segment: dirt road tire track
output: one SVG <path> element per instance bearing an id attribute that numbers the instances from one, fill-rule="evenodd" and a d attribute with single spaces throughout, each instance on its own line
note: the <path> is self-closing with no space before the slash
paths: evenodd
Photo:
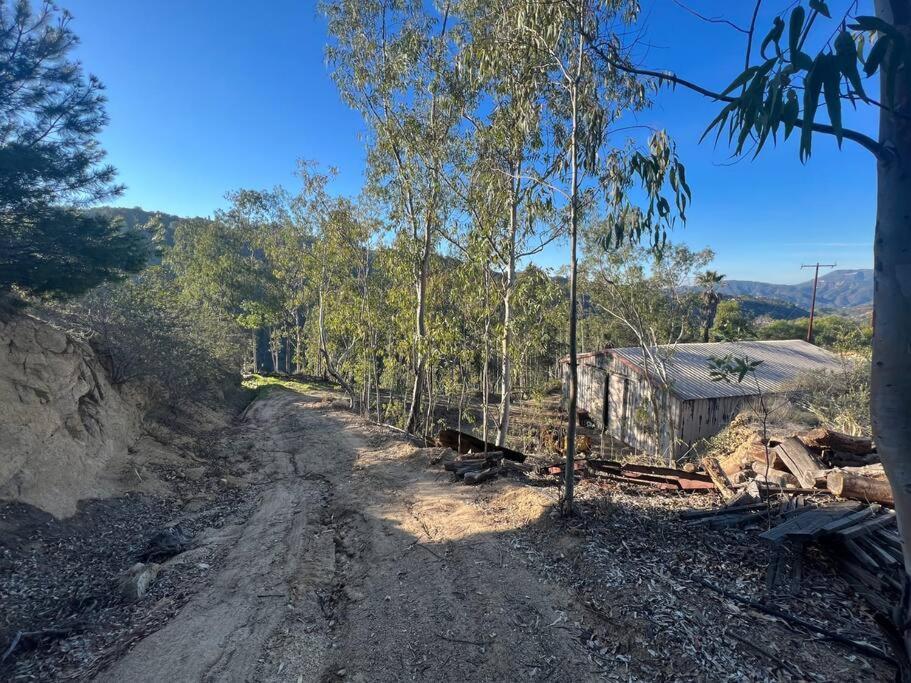
<path id="1" fill-rule="evenodd" d="M 594 680 L 600 677 L 597 665 L 586 656 L 573 615 L 578 608 L 564 590 L 547 583 L 524 567 L 523 558 L 510 542 L 519 521 L 485 516 L 476 503 L 477 489 L 453 485 L 413 446 L 325 402 L 285 391 L 272 391 L 247 410 L 237 450 L 253 461 L 248 483 L 258 497 L 255 512 L 242 527 L 217 539 L 232 545 L 222 566 L 214 567 L 211 581 L 163 628 L 138 643 L 129 653 L 98 677 L 103 681 L 203 681 Z M 540 517 L 545 509 L 535 501 L 531 517 Z M 510 493 L 508 481 L 496 484 L 504 494 Z"/>

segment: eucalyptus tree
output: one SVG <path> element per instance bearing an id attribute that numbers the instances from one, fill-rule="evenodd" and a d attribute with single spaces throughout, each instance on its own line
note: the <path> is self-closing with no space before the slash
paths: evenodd
<path id="1" fill-rule="evenodd" d="M 499 207 L 492 215 L 488 234 L 491 263 L 499 272 L 495 284 L 501 298 L 502 318 L 499 328 L 500 367 L 500 401 L 497 425 L 497 445 L 504 446 L 509 429 L 514 377 L 514 337 L 518 263 L 539 252 L 559 235 L 556 222 L 544 220 L 552 213 L 552 204 L 543 183 L 554 173 L 555 167 L 543 168 L 542 108 L 539 95 L 546 83 L 545 59 L 533 50 L 517 50 L 502 38 L 496 15 L 502 8 L 501 4 L 475 0 L 464 0 L 455 6 L 461 22 L 457 75 L 463 90 L 464 117 L 468 122 L 472 169 L 463 178 L 474 187 L 474 194 L 482 193 L 489 198 L 494 197 Z M 465 202 L 468 212 L 475 213 L 473 196 Z"/>
<path id="2" fill-rule="evenodd" d="M 615 321 L 627 331 L 642 354 L 648 405 L 651 411 L 651 425 L 658 447 L 656 454 L 671 466 L 675 464 L 675 427 L 669 401 L 672 390 L 670 368 L 679 343 L 691 340 L 698 329 L 701 315 L 699 298 L 688 287 L 696 273 L 712 260 L 713 254 L 708 248 L 697 253 L 682 245 L 665 245 L 660 254 L 637 246 L 627 245 L 620 249 L 608 251 L 602 249 L 596 225 L 587 242 L 585 268 L 593 307 Z"/>
<path id="3" fill-rule="evenodd" d="M 670 202 L 661 193 L 669 183 L 677 209 L 683 215 L 689 196 L 684 171 L 666 134 L 654 133 L 645 152 L 621 137 L 615 128 L 625 113 L 643 108 L 647 103 L 645 86 L 635 77 L 616 70 L 608 72 L 599 71 L 588 39 L 595 35 L 602 41 L 619 40 L 616 31 L 634 20 L 639 9 L 636 0 L 566 0 L 560 3 L 543 0 L 498 0 L 488 17 L 505 50 L 531 53 L 542 75 L 535 97 L 540 106 L 545 135 L 542 162 L 522 174 L 545 184 L 563 211 L 564 228 L 570 242 L 569 299 L 568 417 L 565 479 L 562 506 L 564 513 L 572 512 L 577 406 L 577 258 L 579 231 L 582 221 L 601 207 L 613 227 L 606 247 L 648 236 L 653 247 L 659 248 L 674 220 Z M 634 181 L 640 184 L 648 204 L 644 209 L 634 205 L 629 196 Z M 541 169 L 555 168 L 554 177 L 545 180 Z"/>
<path id="4" fill-rule="evenodd" d="M 452 132 L 460 120 L 458 103 L 446 83 L 450 21 L 449 2 L 438 11 L 419 0 L 338 0 L 321 4 L 328 23 L 330 38 L 327 54 L 336 82 L 346 102 L 362 114 L 369 128 L 368 162 L 373 189 L 388 201 L 391 219 L 410 242 L 409 259 L 415 296 L 412 347 L 412 386 L 406 429 L 414 432 L 420 415 L 427 347 L 428 278 L 432 255 L 450 207 L 445 178 L 451 160 Z"/>

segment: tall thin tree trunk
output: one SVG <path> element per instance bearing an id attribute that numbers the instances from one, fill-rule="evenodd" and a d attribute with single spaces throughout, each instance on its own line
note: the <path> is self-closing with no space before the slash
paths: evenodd
<path id="1" fill-rule="evenodd" d="M 577 343 L 577 247 L 579 208 L 578 132 L 577 128 L 578 112 L 578 83 L 581 73 L 582 38 L 579 37 L 579 59 L 574 81 L 571 88 L 572 115 L 570 141 L 570 165 L 571 181 L 570 204 L 570 292 L 568 418 L 565 459 L 565 477 L 562 510 L 563 514 L 573 514 L 574 483 L 574 465 L 576 445 L 577 403 L 578 392 Z"/>
<path id="2" fill-rule="evenodd" d="M 303 373 L 302 362 L 302 340 L 300 318 L 300 313 L 298 309 L 295 309 L 294 314 L 294 319 L 296 336 L 295 353 L 295 373 L 299 375 Z"/>
<path id="3" fill-rule="evenodd" d="M 898 524 L 904 538 L 904 555 L 906 574 L 903 598 L 895 615 L 897 625 L 908 624 L 911 619 L 911 347 L 908 342 L 911 338 L 911 121 L 884 108 L 880 112 L 879 142 L 894 153 L 891 159 L 878 161 L 877 217 L 874 240 L 874 326 L 871 386 L 871 416 L 875 442 L 894 492 Z M 911 2 L 907 0 L 875 0 L 876 15 L 896 27 L 907 41 L 911 40 Z M 882 102 L 894 102 L 894 108 L 904 112 L 911 110 L 911 90 L 906 65 L 895 77 L 895 92 L 890 94 L 887 79 L 881 78 Z M 895 52 L 891 49 L 880 69 L 881 74 L 887 74 Z M 907 628 L 902 632 L 907 652 L 911 652 L 911 632 Z"/>
<path id="4" fill-rule="evenodd" d="M 490 384 L 489 376 L 490 356 L 490 337 L 489 333 L 490 323 L 490 315 L 488 310 L 485 315 L 482 379 L 482 439 L 485 445 L 484 447 L 486 453 L 488 438 L 488 419 Z M 484 305 L 487 306 L 489 301 L 489 272 L 485 264 L 484 277 L 484 290 L 485 294 Z"/>
<path id="5" fill-rule="evenodd" d="M 258 359 L 258 329 L 254 328 L 252 331 L 251 340 L 252 344 L 252 372 L 255 374 L 259 372 Z"/>
<path id="6" fill-rule="evenodd" d="M 503 326 L 501 337 L 501 353 L 502 359 L 500 412 L 496 445 L 501 446 L 505 445 L 510 423 L 512 383 L 512 360 L 511 356 L 512 336 L 512 298 L 515 286 L 516 272 L 517 199 L 515 195 L 515 181 L 513 181 L 513 195 L 510 208 L 509 223 L 509 249 L 504 299 Z"/>
<path id="7" fill-rule="evenodd" d="M 429 266 L 432 244 L 430 217 L 425 222 L 422 257 L 417 282 L 416 330 L 415 345 L 415 362 L 411 401 L 405 428 L 409 433 L 414 433 L 420 413 L 421 393 L 425 362 L 425 351 L 423 347 L 425 342 L 426 330 L 425 316 L 426 310 L 426 295 Z"/>

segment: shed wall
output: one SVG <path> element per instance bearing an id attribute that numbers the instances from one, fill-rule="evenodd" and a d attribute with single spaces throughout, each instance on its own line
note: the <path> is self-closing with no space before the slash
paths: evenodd
<path id="1" fill-rule="evenodd" d="M 594 423 L 612 437 L 642 452 L 653 454 L 658 450 L 658 443 L 651 426 L 651 416 L 647 402 L 649 394 L 644 378 L 622 361 L 612 357 L 602 356 L 581 360 L 578 370 L 579 381 L 578 410 L 587 412 Z M 752 403 L 752 397 L 730 397 L 683 400 L 671 395 L 669 402 L 672 427 L 676 443 L 675 456 L 681 456 L 700 440 L 713 436 L 724 428 L 743 406 Z M 564 399 L 568 383 L 568 364 L 563 363 Z"/>

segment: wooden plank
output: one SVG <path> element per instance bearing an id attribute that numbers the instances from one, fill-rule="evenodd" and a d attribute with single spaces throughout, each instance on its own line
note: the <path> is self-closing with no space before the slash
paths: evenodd
<path id="1" fill-rule="evenodd" d="M 843 539 L 852 539 L 864 536 L 874 530 L 887 525 L 894 523 L 895 519 L 895 512 L 888 510 L 878 516 L 837 531 L 837 535 Z"/>
<path id="2" fill-rule="evenodd" d="M 879 565 L 855 540 L 847 539 L 844 544 L 846 548 L 855 559 L 865 568 L 872 572 L 876 572 L 880 570 Z"/>
<path id="3" fill-rule="evenodd" d="M 686 526 L 705 526 L 712 529 L 724 528 L 746 524 L 755 521 L 762 521 L 768 517 L 768 510 L 755 512 L 751 511 L 736 513 L 731 513 L 705 517 L 688 522 Z"/>
<path id="4" fill-rule="evenodd" d="M 467 433 L 444 427 L 436 436 L 437 445 L 446 446 L 460 453 L 465 453 L 472 451 L 477 453 L 486 451 L 490 452 L 501 451 L 504 458 L 518 462 L 524 462 L 526 458 L 525 454 L 505 447 L 498 446 Z"/>
<path id="5" fill-rule="evenodd" d="M 464 480 L 466 484 L 478 484 L 496 477 L 499 473 L 499 467 L 492 467 L 487 469 L 478 471 L 472 471 L 465 473 Z"/>
<path id="6" fill-rule="evenodd" d="M 899 561 L 890 553 L 881 547 L 872 536 L 868 535 L 857 540 L 857 543 L 872 557 L 882 566 L 886 568 L 890 568 L 898 565 Z"/>
<path id="7" fill-rule="evenodd" d="M 776 454 L 788 471 L 792 473 L 804 488 L 815 488 L 817 481 L 818 473 L 825 469 L 824 465 L 815 454 L 810 451 L 797 437 L 787 437 L 775 448 Z"/>
<path id="8" fill-rule="evenodd" d="M 719 516 L 729 514 L 754 511 L 768 509 L 770 505 L 763 503 L 747 504 L 736 506 L 726 506 L 704 510 L 695 510 L 685 511 L 680 514 L 680 519 L 685 520 L 691 520 L 714 516 Z M 773 504 L 772 509 L 777 512 L 778 506 Z"/>
<path id="9" fill-rule="evenodd" d="M 838 503 L 819 508 L 803 507 L 786 513 L 792 516 L 782 523 L 760 535 L 760 538 L 773 543 L 780 543 L 786 540 L 811 540 L 822 534 L 822 529 L 833 520 L 842 516 L 850 510 L 858 508 L 858 504 L 853 504 Z"/>
<path id="10" fill-rule="evenodd" d="M 712 457 L 707 457 L 702 459 L 701 463 L 714 485 L 725 500 L 729 500 L 734 497 L 735 493 L 733 486 L 727 476 L 721 468 L 716 458 Z"/>
<path id="11" fill-rule="evenodd" d="M 876 505 L 871 505 L 856 512 L 850 513 L 840 518 L 834 520 L 821 529 L 823 533 L 832 533 L 851 526 L 870 517 L 880 510 L 880 506 Z"/>
<path id="12" fill-rule="evenodd" d="M 675 479 L 687 479 L 693 481 L 699 481 L 707 483 L 713 482 L 709 475 L 696 472 L 689 472 L 679 469 L 655 466 L 641 465 L 629 463 L 621 466 L 623 476 L 634 476 L 630 473 L 639 473 L 648 474 L 656 476 L 664 476 Z"/>
<path id="13" fill-rule="evenodd" d="M 792 488 L 798 488 L 800 483 L 796 477 L 789 472 L 772 468 L 768 468 L 766 464 L 755 461 L 750 465 L 757 476 L 756 478 L 767 483 L 779 486 L 783 488 L 791 487 Z"/>

